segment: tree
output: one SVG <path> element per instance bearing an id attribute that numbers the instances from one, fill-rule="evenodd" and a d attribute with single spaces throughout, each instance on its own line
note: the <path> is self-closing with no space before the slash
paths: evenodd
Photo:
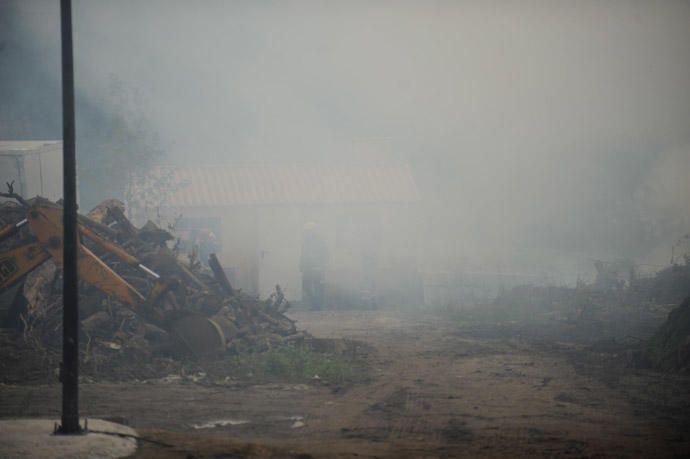
<path id="1" fill-rule="evenodd" d="M 104 199 L 115 198 L 124 199 L 130 177 L 137 171 L 149 168 L 163 153 L 160 140 L 143 114 L 141 103 L 135 90 L 127 89 L 116 77 L 111 77 L 109 93 L 95 103 L 82 100 L 78 108 L 77 137 L 78 170 L 80 197 L 80 206 L 85 209 L 89 209 Z"/>

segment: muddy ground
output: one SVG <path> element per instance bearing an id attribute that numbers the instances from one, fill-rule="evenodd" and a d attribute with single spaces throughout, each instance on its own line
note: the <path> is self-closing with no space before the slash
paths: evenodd
<path id="1" fill-rule="evenodd" d="M 137 457 L 303 457 L 655 457 L 690 457 L 690 377 L 636 369 L 624 346 L 604 340 L 575 339 L 566 331 L 551 327 L 548 334 L 507 324 L 466 324 L 440 314 L 384 310 L 380 311 L 293 312 L 299 327 L 323 338 L 346 338 L 368 344 L 360 357 L 368 368 L 366 381 L 339 385 L 317 378 L 306 383 L 234 384 L 219 385 L 172 378 L 148 382 L 84 383 L 81 387 L 82 415 L 120 420 L 136 428 L 143 437 Z M 5 384 L 0 387 L 0 414 L 3 418 L 59 416 L 60 385 Z"/>

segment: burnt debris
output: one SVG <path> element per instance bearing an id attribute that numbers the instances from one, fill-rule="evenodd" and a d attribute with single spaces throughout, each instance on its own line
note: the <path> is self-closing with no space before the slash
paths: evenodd
<path id="1" fill-rule="evenodd" d="M 186 257 L 175 251 L 174 236 L 150 221 L 138 229 L 126 218 L 123 202 L 108 199 L 95 208 L 86 216 L 80 216 L 80 244 L 115 275 L 95 283 L 80 281 L 81 357 L 86 364 L 103 365 L 113 361 L 143 362 L 157 356 L 174 360 L 215 358 L 228 353 L 266 350 L 305 339 L 307 334 L 297 330 L 294 322 L 284 314 L 291 307 L 279 285 L 266 301 L 245 293 L 230 284 L 216 255 L 212 254 L 209 260 L 210 271 L 203 269 L 194 257 Z M 10 304 L 3 308 L 3 327 L 11 326 L 20 331 L 25 343 L 47 355 L 59 349 L 61 337 L 61 317 L 62 301 L 60 260 L 46 255 L 46 261 L 30 269 L 17 262 L 15 267 L 22 275 L 13 284 L 3 286 Z M 8 202 L 0 204 L 0 226 L 16 225 L 37 208 L 60 208 L 59 204 L 37 198 L 20 204 Z M 43 244 L 33 225 L 25 225 L 0 240 L 0 253 L 9 254 L 29 244 Z M 117 286 L 135 293 L 129 296 L 107 293 L 108 289 L 115 291 Z"/>

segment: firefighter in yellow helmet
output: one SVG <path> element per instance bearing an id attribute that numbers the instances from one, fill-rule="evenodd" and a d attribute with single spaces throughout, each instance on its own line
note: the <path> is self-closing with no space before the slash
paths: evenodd
<path id="1" fill-rule="evenodd" d="M 319 310 L 323 308 L 324 304 L 324 275 L 328 259 L 328 252 L 326 244 L 318 233 L 315 222 L 309 222 L 304 225 L 302 249 L 300 260 L 300 269 L 302 273 L 302 294 L 303 300 L 310 309 L 315 310 Z"/>

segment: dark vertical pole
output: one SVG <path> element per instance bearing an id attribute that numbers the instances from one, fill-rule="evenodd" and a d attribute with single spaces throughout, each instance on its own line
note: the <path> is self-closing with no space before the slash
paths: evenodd
<path id="1" fill-rule="evenodd" d="M 63 156 L 64 242 L 63 275 L 64 280 L 63 293 L 63 362 L 61 370 L 62 389 L 62 415 L 60 433 L 67 434 L 75 434 L 81 432 L 79 421 L 78 386 L 78 376 L 79 350 L 78 346 L 79 324 L 77 261 L 77 221 L 76 188 L 75 129 L 73 59 L 71 0 L 61 0 L 62 91 L 63 119 Z"/>

